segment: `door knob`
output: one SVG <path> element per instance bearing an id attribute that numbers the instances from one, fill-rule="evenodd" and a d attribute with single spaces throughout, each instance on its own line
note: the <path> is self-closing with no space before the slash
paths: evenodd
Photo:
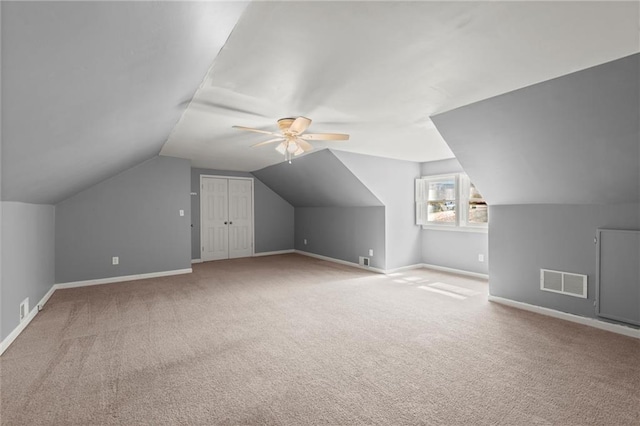
<path id="1" fill-rule="evenodd" d="M 230 224 L 232 224 L 231 220 L 229 223 Z"/>
<path id="2" fill-rule="evenodd" d="M 226 226 L 227 222 L 227 221 L 225 221 L 224 223 Z"/>

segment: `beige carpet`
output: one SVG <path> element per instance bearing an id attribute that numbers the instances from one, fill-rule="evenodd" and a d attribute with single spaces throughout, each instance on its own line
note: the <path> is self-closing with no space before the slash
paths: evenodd
<path id="1" fill-rule="evenodd" d="M 421 270 L 386 277 L 297 255 L 284 255 L 194 265 L 194 274 L 57 291 L 43 310 L 0 359 L 2 425 L 111 425 L 316 424 L 339 425 L 365 424 L 524 425 L 640 425 L 640 344 L 638 340 L 486 302 L 487 282 Z"/>

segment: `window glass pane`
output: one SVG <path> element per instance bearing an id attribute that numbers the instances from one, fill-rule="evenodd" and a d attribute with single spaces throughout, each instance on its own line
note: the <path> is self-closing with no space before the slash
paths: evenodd
<path id="1" fill-rule="evenodd" d="M 480 194 L 472 182 L 470 185 L 469 201 L 468 220 L 469 223 L 474 223 L 479 224 L 488 222 L 488 210 L 487 205 L 481 194 Z"/>
<path id="2" fill-rule="evenodd" d="M 447 178 L 430 181 L 428 185 L 428 221 L 436 223 L 456 223 L 456 196 L 455 177 Z"/>

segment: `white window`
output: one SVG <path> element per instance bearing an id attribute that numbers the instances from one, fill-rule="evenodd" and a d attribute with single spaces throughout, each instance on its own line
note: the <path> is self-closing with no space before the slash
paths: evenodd
<path id="1" fill-rule="evenodd" d="M 488 211 L 486 202 L 475 186 L 466 174 L 461 173 L 447 175 L 427 176 L 416 180 L 416 223 L 426 228 L 451 229 L 474 229 L 479 230 L 486 229 L 488 220 Z"/>

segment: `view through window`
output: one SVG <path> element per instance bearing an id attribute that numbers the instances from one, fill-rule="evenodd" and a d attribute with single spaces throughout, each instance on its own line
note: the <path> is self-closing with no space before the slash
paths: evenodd
<path id="1" fill-rule="evenodd" d="M 458 173 L 449 175 L 429 176 L 416 180 L 416 223 L 423 226 L 448 227 L 469 227 L 482 228 L 487 226 L 488 220 L 488 208 L 485 200 L 479 191 L 466 174 Z"/>

